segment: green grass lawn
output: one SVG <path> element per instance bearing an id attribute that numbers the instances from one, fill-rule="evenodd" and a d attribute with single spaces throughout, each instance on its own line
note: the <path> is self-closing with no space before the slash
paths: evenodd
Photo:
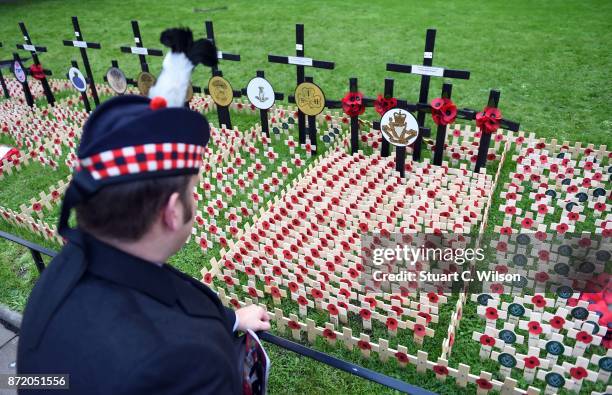
<path id="1" fill-rule="evenodd" d="M 35 44 L 48 47 L 49 52 L 41 55 L 41 62 L 57 76 L 64 75 L 72 59 L 81 60 L 77 49 L 63 46 L 62 39 L 73 39 L 71 16 L 77 14 L 85 39 L 102 43 L 102 50 L 89 50 L 95 80 L 100 82 L 112 59 L 117 59 L 122 69 L 133 78 L 139 70 L 137 57 L 120 53 L 119 46 L 133 44 L 130 19 L 138 19 L 146 47 L 159 48 L 159 33 L 165 28 L 177 25 L 189 26 L 199 35 L 204 35 L 204 20 L 213 20 L 220 50 L 241 54 L 242 62 L 221 62 L 221 68 L 235 89 L 246 85 L 258 69 L 262 69 L 277 91 L 291 93 L 295 86 L 295 67 L 267 63 L 267 54 L 293 55 L 295 46 L 295 23 L 305 23 L 306 56 L 336 62 L 336 70 L 308 70 L 330 99 L 340 99 L 348 88 L 348 77 L 358 77 L 360 89 L 369 97 L 382 92 L 385 77 L 396 78 L 395 95 L 414 103 L 419 96 L 419 76 L 385 72 L 385 62 L 414 64 L 422 61 L 425 31 L 430 26 L 438 29 L 434 65 L 471 70 L 470 81 L 454 80 L 453 98 L 459 107 L 481 108 L 486 104 L 489 88 L 501 89 L 500 105 L 504 116 L 521 123 L 522 129 L 542 137 L 598 144 L 612 144 L 612 120 L 608 103 L 612 95 L 611 53 L 608 48 L 612 33 L 609 21 L 612 16 L 612 3 L 604 1 L 570 2 L 493 1 L 423 2 L 391 1 L 378 3 L 365 1 L 254 2 L 238 1 L 228 4 L 227 9 L 205 12 L 193 11 L 223 7 L 225 2 L 145 2 L 140 0 L 127 3 L 117 1 L 95 2 L 26 1 L 0 4 L 0 59 L 11 58 L 15 43 L 23 43 L 17 22 L 24 21 Z M 306 393 L 355 394 L 388 393 L 387 389 L 275 347 L 269 347 L 274 366 L 271 381 L 271 393 Z M 28 251 L 0 240 L 0 302 L 21 311 L 37 276 Z M 361 359 L 357 353 L 331 348 L 319 339 L 316 344 L 317 348 L 437 392 L 451 394 L 460 391 L 452 381 L 439 382 L 432 373 L 417 374 L 413 366 L 398 370 L 393 361 L 387 364 Z M 48 187 L 49 175 L 44 167 L 34 164 L 19 173 L 29 186 L 25 189 L 16 176 L 0 181 L 0 205 L 15 208 Z M 195 277 L 206 263 L 199 249 L 190 245 L 172 261 Z M 515 164 L 507 159 L 494 198 L 489 230 L 503 218 L 497 209 L 503 202 L 499 194 Z M 464 342 L 454 349 L 453 361 L 473 361 L 478 345 Z M 194 76 L 194 84 L 205 86 L 210 71 L 199 67 Z M 232 116 L 243 131 L 259 117 Z M 476 320 L 475 312 L 467 310 L 461 325 L 464 331 L 472 330 L 470 319 Z M 39 240 L 0 221 L 0 228 L 35 241 Z M 439 96 L 442 79 L 432 81 L 430 98 Z M 152 72 L 158 73 L 162 59 L 149 57 Z M 64 173 L 51 175 L 54 180 L 65 179 Z"/>

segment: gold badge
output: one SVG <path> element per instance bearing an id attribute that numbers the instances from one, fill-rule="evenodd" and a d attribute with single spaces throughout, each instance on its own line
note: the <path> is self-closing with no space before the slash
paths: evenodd
<path id="1" fill-rule="evenodd" d="M 150 88 L 154 85 L 156 81 L 156 77 L 152 74 L 148 72 L 141 72 L 137 78 L 137 86 L 142 96 L 148 96 Z"/>
<path id="2" fill-rule="evenodd" d="M 125 74 L 118 67 L 112 67 L 108 69 L 106 74 L 107 82 L 113 91 L 118 94 L 122 94 L 126 92 L 127 88 L 127 80 Z"/>
<path id="3" fill-rule="evenodd" d="M 397 108 L 394 108 L 387 111 L 383 116 L 380 123 L 383 137 L 392 144 L 396 146 L 407 146 L 413 143 L 418 136 L 418 132 L 419 128 L 416 120 L 412 114 L 405 110 Z"/>
<path id="4" fill-rule="evenodd" d="M 323 92 L 320 87 L 313 83 L 307 82 L 297 85 L 295 92 L 295 100 L 298 107 L 304 114 L 311 116 L 315 116 L 321 113 L 325 106 L 325 97 Z"/>
<path id="5" fill-rule="evenodd" d="M 230 105 L 233 99 L 233 92 L 232 88 L 230 84 L 227 80 L 222 77 L 218 76 L 214 76 L 209 80 L 208 87 L 209 93 L 215 103 L 219 106 L 226 107 Z"/>

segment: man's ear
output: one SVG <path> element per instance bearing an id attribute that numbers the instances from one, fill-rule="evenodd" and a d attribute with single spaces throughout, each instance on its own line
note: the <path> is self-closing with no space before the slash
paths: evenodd
<path id="1" fill-rule="evenodd" d="M 181 205 L 179 200 L 180 196 L 178 192 L 173 192 L 170 196 L 166 204 L 162 210 L 162 226 L 167 229 L 173 231 L 177 230 L 181 226 L 182 222 L 182 214 Z"/>

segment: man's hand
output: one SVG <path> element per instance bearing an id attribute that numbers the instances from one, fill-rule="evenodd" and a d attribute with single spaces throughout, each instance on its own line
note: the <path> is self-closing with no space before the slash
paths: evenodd
<path id="1" fill-rule="evenodd" d="M 256 332 L 257 331 L 270 330 L 270 316 L 264 308 L 256 305 L 251 305 L 239 309 L 235 311 L 238 322 L 237 330 L 244 331 L 248 329 Z"/>

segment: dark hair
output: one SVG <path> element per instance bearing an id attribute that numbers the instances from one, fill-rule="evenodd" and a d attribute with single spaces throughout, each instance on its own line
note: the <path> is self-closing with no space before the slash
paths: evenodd
<path id="1" fill-rule="evenodd" d="M 191 219 L 193 201 L 191 197 L 192 191 L 188 190 L 191 175 L 182 175 L 129 182 L 120 184 L 105 186 L 85 202 L 80 204 L 76 208 L 77 220 L 79 227 L 95 236 L 109 237 L 129 241 L 138 240 L 148 231 L 159 216 L 162 209 L 172 194 L 178 191 L 180 200 L 185 208 L 184 215 L 184 223 Z"/>

